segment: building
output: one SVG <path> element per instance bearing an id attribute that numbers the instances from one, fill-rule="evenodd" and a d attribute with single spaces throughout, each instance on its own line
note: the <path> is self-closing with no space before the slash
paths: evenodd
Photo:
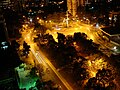
<path id="1" fill-rule="evenodd" d="M 8 70 L 1 73 L 0 71 L 0 89 L 3 90 L 19 90 L 18 84 L 17 83 L 17 79 L 15 75 L 15 71 L 13 70 Z"/>
<path id="2" fill-rule="evenodd" d="M 21 62 L 19 59 L 19 58 L 11 46 L 8 39 L 7 27 L 6 26 L 5 20 L 2 14 L 1 7 L 0 10 L 0 14 L 1 12 L 0 17 L 0 61 L 1 59 L 0 68 L 0 89 L 3 90 L 9 90 L 7 89 L 12 90 L 19 90 L 18 87 L 16 79 L 17 80 L 15 77 L 15 73 L 14 68 L 20 64 Z"/>
<path id="3" fill-rule="evenodd" d="M 15 68 L 15 70 L 17 78 L 17 82 L 20 90 L 22 89 L 29 90 L 31 89 L 29 88 L 35 87 L 36 83 L 36 82 L 39 78 L 35 72 L 34 71 L 31 75 L 32 66 L 31 65 L 21 64 L 21 65 Z"/>
<path id="4" fill-rule="evenodd" d="M 0 17 L 0 42 L 8 41 L 8 34 L 6 25 L 5 20 L 2 14 L 2 11 L 0 9 L 0 14 L 1 12 Z"/>
<path id="5" fill-rule="evenodd" d="M 3 0 L 1 1 L 0 2 L 0 6 L 1 8 L 5 8 L 9 6 L 8 5 L 12 2 L 9 0 Z"/>
<path id="6" fill-rule="evenodd" d="M 120 11 L 117 12 L 113 11 L 109 13 L 109 19 L 110 23 L 109 21 L 110 26 L 114 26 L 114 27 L 118 26 L 119 28 L 120 24 Z"/>
<path id="7" fill-rule="evenodd" d="M 16 9 L 16 6 L 18 5 L 17 3 L 18 3 L 17 0 L 2 0 L 0 1 L 0 8 L 2 8 L 2 9 L 11 8 L 11 9 Z M 17 4 L 17 5 L 16 4 Z"/>
<path id="8" fill-rule="evenodd" d="M 67 9 L 69 13 L 75 17 L 77 12 L 77 8 L 80 6 L 84 6 L 85 4 L 85 0 L 67 0 Z M 88 3 L 88 0 L 87 1 Z"/>
<path id="9" fill-rule="evenodd" d="M 67 0 L 67 5 L 68 11 L 71 15 L 75 16 L 77 11 L 77 4 L 76 0 Z"/>

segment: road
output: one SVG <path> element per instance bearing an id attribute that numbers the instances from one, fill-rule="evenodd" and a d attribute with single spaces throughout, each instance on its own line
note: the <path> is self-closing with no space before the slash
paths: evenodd
<path id="1" fill-rule="evenodd" d="M 62 88 L 59 90 L 73 90 L 71 86 L 69 84 L 61 75 L 52 64 L 50 61 L 50 60 L 47 59 L 47 58 L 38 47 L 32 40 L 31 34 L 32 35 L 33 28 L 29 28 L 31 29 L 25 30 L 22 34 L 22 36 L 24 39 L 30 46 L 31 51 L 34 56 L 39 63 L 44 65 L 46 69 L 49 69 L 49 75 L 47 76 L 51 77 L 52 77 L 52 78 L 55 82 L 56 83 Z"/>

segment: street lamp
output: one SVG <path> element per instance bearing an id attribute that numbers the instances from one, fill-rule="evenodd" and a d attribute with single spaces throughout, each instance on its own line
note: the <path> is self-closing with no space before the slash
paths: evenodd
<path id="1" fill-rule="evenodd" d="M 115 46 L 113 47 L 114 51 L 117 51 L 117 47 Z"/>
<path id="2" fill-rule="evenodd" d="M 89 19 L 85 19 L 89 22 L 87 23 L 90 24 L 90 20 Z"/>
<path id="3" fill-rule="evenodd" d="M 30 20 L 31 24 L 33 20 L 32 19 L 31 17 Z"/>
<path id="4" fill-rule="evenodd" d="M 37 20 L 39 20 L 39 17 L 37 17 Z"/>
<path id="5" fill-rule="evenodd" d="M 99 26 L 98 22 L 96 25 L 96 28 L 100 27 Z"/>

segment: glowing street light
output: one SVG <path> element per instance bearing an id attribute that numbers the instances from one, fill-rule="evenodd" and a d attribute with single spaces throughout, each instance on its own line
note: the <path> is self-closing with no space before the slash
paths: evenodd
<path id="1" fill-rule="evenodd" d="M 30 20 L 31 23 L 33 21 L 31 17 Z"/>
<path id="2" fill-rule="evenodd" d="M 114 51 L 117 51 L 117 47 L 115 45 L 113 48 Z"/>
<path id="3" fill-rule="evenodd" d="M 100 27 L 99 26 L 98 22 L 96 25 L 96 28 Z"/>
<path id="4" fill-rule="evenodd" d="M 89 22 L 87 23 L 90 24 L 90 20 L 89 19 L 85 19 Z"/>
<path id="5" fill-rule="evenodd" d="M 37 20 L 39 20 L 39 17 L 37 17 Z"/>

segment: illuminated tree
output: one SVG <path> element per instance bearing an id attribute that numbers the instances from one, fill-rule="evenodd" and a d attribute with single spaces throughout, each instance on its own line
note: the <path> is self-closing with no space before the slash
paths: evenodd
<path id="1" fill-rule="evenodd" d="M 109 69 L 105 69 L 103 68 L 102 70 L 98 70 L 97 75 L 96 73 L 96 78 L 98 81 L 98 83 L 101 83 L 102 87 L 106 87 L 109 86 L 110 83 L 113 82 L 114 78 L 115 80 L 115 75 L 113 75 L 112 71 Z"/>
<path id="2" fill-rule="evenodd" d="M 86 59 L 80 56 L 79 55 L 76 59 L 78 60 L 74 62 L 73 65 L 73 75 L 75 82 L 78 82 L 76 83 L 82 86 L 84 86 L 83 83 L 85 79 L 86 81 L 89 77 L 89 73 L 86 68 L 83 67 L 83 66 L 85 63 Z"/>
<path id="3" fill-rule="evenodd" d="M 86 90 L 92 89 L 95 90 L 113 90 L 115 87 L 115 85 L 113 81 L 115 79 L 115 75 L 113 73 L 110 69 L 105 69 L 103 68 L 102 70 L 98 70 L 97 75 L 96 73 L 96 77 L 90 78 L 87 83 L 86 86 Z"/>

